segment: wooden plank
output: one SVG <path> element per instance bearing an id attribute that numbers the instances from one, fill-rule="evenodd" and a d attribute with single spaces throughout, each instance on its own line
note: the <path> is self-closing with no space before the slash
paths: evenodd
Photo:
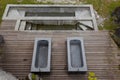
<path id="1" fill-rule="evenodd" d="M 14 30 L 16 22 L 16 20 L 3 20 L 1 24 L 0 30 Z"/>
<path id="2" fill-rule="evenodd" d="M 118 53 L 118 49 L 111 44 L 110 36 L 109 35 L 107 31 L 101 31 L 95 32 L 97 31 L 76 32 L 72 31 L 66 32 L 56 32 L 58 31 L 50 32 L 27 32 L 5 31 L 0 31 L 0 34 L 4 36 L 5 40 L 5 44 L 3 50 L 4 48 L 3 55 L 3 59 L 4 60 L 0 61 L 0 67 L 1 65 L 3 69 L 9 72 L 10 72 L 19 78 L 23 79 L 27 76 L 30 71 L 31 64 L 33 52 L 34 43 L 34 39 L 37 37 L 52 37 L 52 56 L 51 73 L 49 74 L 43 74 L 42 72 L 41 77 L 45 80 L 79 80 L 84 79 L 82 80 L 87 80 L 88 73 L 83 75 L 79 74 L 80 73 L 74 74 L 76 73 L 70 74 L 67 71 L 67 60 L 66 41 L 67 37 L 73 36 L 74 37 L 84 37 L 85 47 L 85 51 L 87 60 L 88 68 L 88 72 L 91 71 L 95 72 L 99 80 L 118 80 L 120 79 L 117 72 L 116 72 L 118 69 L 118 65 L 117 63 L 113 63 L 114 55 L 114 54 Z"/>

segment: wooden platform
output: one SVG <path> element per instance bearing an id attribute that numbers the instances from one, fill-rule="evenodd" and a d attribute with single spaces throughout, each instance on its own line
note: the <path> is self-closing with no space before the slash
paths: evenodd
<path id="1" fill-rule="evenodd" d="M 0 29 L 1 30 L 14 30 L 15 28 L 16 22 L 18 21 L 14 20 L 4 20 L 1 22 Z"/>
<path id="2" fill-rule="evenodd" d="M 113 43 L 107 31 L 96 31 L 98 32 L 92 31 L 84 31 L 86 32 L 80 31 L 81 32 L 75 31 L 50 31 L 32 32 L 26 32 L 8 31 L 0 31 L 0 35 L 3 35 L 5 40 L 5 43 L 3 49 L 2 57 L 0 61 L 0 66 L 5 70 L 12 73 L 13 74 L 19 78 L 24 80 L 26 76 L 30 73 L 31 62 L 32 58 L 34 43 L 34 39 L 37 38 L 52 38 L 52 56 L 51 73 L 47 74 L 43 73 L 40 74 L 40 77 L 44 79 L 42 80 L 89 80 L 87 79 L 88 75 L 88 72 L 95 72 L 96 76 L 98 79 L 99 80 L 120 80 L 120 71 L 118 66 L 119 64 L 118 58 L 116 58 L 117 54 L 119 53 L 117 48 Z M 86 74 L 74 73 L 68 73 L 67 68 L 67 60 L 66 45 L 66 41 L 67 37 L 83 37 L 84 39 L 86 58 L 87 56 L 88 71 Z"/>

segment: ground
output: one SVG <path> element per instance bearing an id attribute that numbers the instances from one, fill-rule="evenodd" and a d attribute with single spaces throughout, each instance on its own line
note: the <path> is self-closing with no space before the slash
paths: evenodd
<path id="1" fill-rule="evenodd" d="M 58 0 L 60 1 L 56 0 L 37 0 L 39 1 L 35 0 L 0 0 L 0 12 L 1 10 L 0 15 L 0 23 L 1 21 L 4 10 L 6 6 L 6 4 L 93 4 L 94 8 L 98 13 L 100 15 L 104 18 L 106 19 L 104 23 L 104 26 L 103 27 L 99 27 L 100 29 L 111 30 L 115 29 L 117 27 L 116 24 L 113 23 L 110 17 L 111 14 L 115 7 L 119 6 L 120 4 L 120 0 Z"/>

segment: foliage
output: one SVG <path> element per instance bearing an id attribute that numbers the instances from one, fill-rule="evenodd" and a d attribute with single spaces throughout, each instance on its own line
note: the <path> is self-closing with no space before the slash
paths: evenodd
<path id="1" fill-rule="evenodd" d="M 36 80 L 36 75 L 34 74 L 32 74 L 32 80 Z"/>
<path id="2" fill-rule="evenodd" d="M 111 15 L 113 19 L 114 22 L 120 26 L 120 7 L 116 7 L 114 11 L 113 11 Z"/>
<path id="3" fill-rule="evenodd" d="M 107 18 L 104 22 L 104 29 L 107 30 L 113 30 L 117 28 L 118 27 L 117 23 L 116 25 L 110 17 L 108 20 Z"/>
<path id="4" fill-rule="evenodd" d="M 111 15 L 112 19 L 113 23 L 114 21 L 113 25 L 114 23 L 117 24 L 117 28 L 115 28 L 113 34 L 111 36 L 118 46 L 119 48 L 120 46 L 120 6 L 118 7 L 116 7 L 113 11 Z"/>
<path id="5" fill-rule="evenodd" d="M 94 72 L 89 72 L 88 79 L 89 80 L 98 80 Z"/>
<path id="6" fill-rule="evenodd" d="M 111 18 L 111 14 L 114 10 L 116 7 L 120 6 L 120 0 L 115 0 L 117 1 L 111 0 L 86 0 L 86 3 L 89 4 L 93 4 L 94 8 L 98 13 L 100 15 L 105 18 L 106 18 L 105 22 L 104 23 L 103 29 L 108 30 L 112 30 L 116 28 L 117 28 L 117 24 L 113 23 L 113 20 Z M 100 28 L 101 30 L 101 27 Z"/>
<path id="7" fill-rule="evenodd" d="M 120 48 L 120 39 L 117 35 L 116 36 L 114 32 L 111 32 L 110 34 L 113 39 L 119 48 Z"/>
<path id="8" fill-rule="evenodd" d="M 120 28 L 119 28 L 115 29 L 115 30 L 114 34 L 120 38 Z"/>

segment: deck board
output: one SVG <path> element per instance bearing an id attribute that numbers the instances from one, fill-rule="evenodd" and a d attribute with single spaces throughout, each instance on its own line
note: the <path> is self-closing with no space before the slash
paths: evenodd
<path id="1" fill-rule="evenodd" d="M 0 27 L 0 30 L 14 30 L 16 22 L 16 20 L 3 20 Z"/>
<path id="2" fill-rule="evenodd" d="M 120 76 L 120 70 L 118 70 L 118 63 L 114 61 L 117 60 L 115 56 L 117 53 L 118 55 L 118 49 L 113 45 L 109 35 L 107 31 L 84 31 L 86 32 L 80 31 L 81 32 L 75 31 L 62 31 L 64 32 L 56 31 L 48 31 L 34 32 L 36 31 L 30 32 L 24 32 L 18 31 L 20 32 L 14 31 L 0 31 L 0 35 L 3 35 L 5 40 L 5 44 L 4 44 L 2 57 L 0 62 L 0 66 L 5 70 L 9 72 L 10 72 L 16 76 L 21 79 L 26 77 L 30 71 L 31 64 L 33 51 L 34 43 L 35 38 L 42 38 L 40 37 L 47 38 L 52 38 L 52 56 L 51 73 L 49 74 L 41 73 L 40 75 L 43 79 L 44 80 L 87 80 L 88 72 L 92 71 L 93 73 L 94 71 L 96 75 L 98 79 L 99 80 L 120 80 L 119 74 Z M 67 72 L 67 60 L 66 41 L 67 37 L 82 37 L 84 38 L 85 50 L 87 60 L 88 70 L 88 71 L 86 74 L 72 73 L 71 74 Z"/>

